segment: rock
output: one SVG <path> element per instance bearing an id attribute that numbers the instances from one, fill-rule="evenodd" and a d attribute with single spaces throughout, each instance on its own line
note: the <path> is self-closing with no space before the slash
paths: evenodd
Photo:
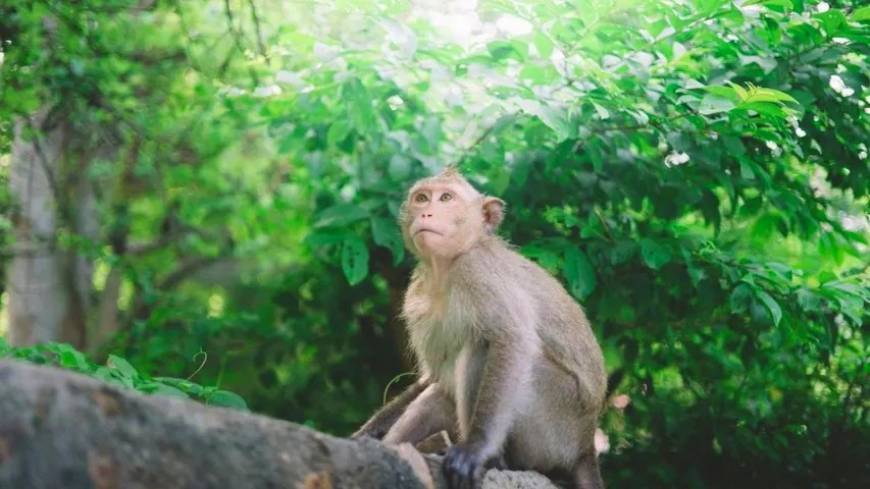
<path id="1" fill-rule="evenodd" d="M 8 360 L 0 361 L 0 489 L 92 489 L 256 488 L 295 489 L 396 488 L 446 488 L 437 457 L 420 455 L 410 445 L 398 450 L 371 439 L 355 441 L 329 436 L 295 424 L 235 410 L 207 406 L 188 400 L 145 395 L 108 386 L 91 378 L 50 367 Z M 555 489 L 547 479 L 533 472 L 488 471 L 483 484 L 484 489 Z M 424 478 L 427 464 L 432 477 Z"/>

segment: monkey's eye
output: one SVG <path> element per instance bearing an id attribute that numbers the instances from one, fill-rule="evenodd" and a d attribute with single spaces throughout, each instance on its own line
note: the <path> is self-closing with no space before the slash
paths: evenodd
<path id="1" fill-rule="evenodd" d="M 446 202 L 452 200 L 453 197 L 452 194 L 445 192 L 447 193 L 442 194 L 439 199 L 442 202 Z"/>
<path id="2" fill-rule="evenodd" d="M 425 193 L 419 193 L 414 196 L 414 201 L 417 203 L 423 203 L 428 202 L 429 198 L 428 197 Z"/>

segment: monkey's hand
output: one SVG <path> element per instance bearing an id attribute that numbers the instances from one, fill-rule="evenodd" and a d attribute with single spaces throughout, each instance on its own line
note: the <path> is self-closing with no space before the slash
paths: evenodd
<path id="1" fill-rule="evenodd" d="M 458 444 L 449 448 L 443 462 L 443 470 L 446 478 L 451 489 L 474 489 L 483 473 L 488 457 L 486 457 L 481 449 L 472 445 Z"/>

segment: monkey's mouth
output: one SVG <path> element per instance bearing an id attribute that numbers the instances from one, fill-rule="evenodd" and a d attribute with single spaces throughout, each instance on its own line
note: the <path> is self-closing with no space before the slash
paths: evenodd
<path id="1" fill-rule="evenodd" d="M 416 236 L 424 232 L 428 232 L 433 233 L 437 235 L 441 235 L 442 233 L 436 231 L 430 228 L 421 228 L 414 232 L 414 236 Z"/>

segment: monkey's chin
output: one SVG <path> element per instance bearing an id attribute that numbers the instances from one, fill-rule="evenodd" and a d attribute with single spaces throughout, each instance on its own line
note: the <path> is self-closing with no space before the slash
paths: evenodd
<path id="1" fill-rule="evenodd" d="M 414 236 L 414 245 L 421 257 L 426 258 L 440 256 L 444 246 L 441 236 L 433 232 L 423 231 Z"/>

